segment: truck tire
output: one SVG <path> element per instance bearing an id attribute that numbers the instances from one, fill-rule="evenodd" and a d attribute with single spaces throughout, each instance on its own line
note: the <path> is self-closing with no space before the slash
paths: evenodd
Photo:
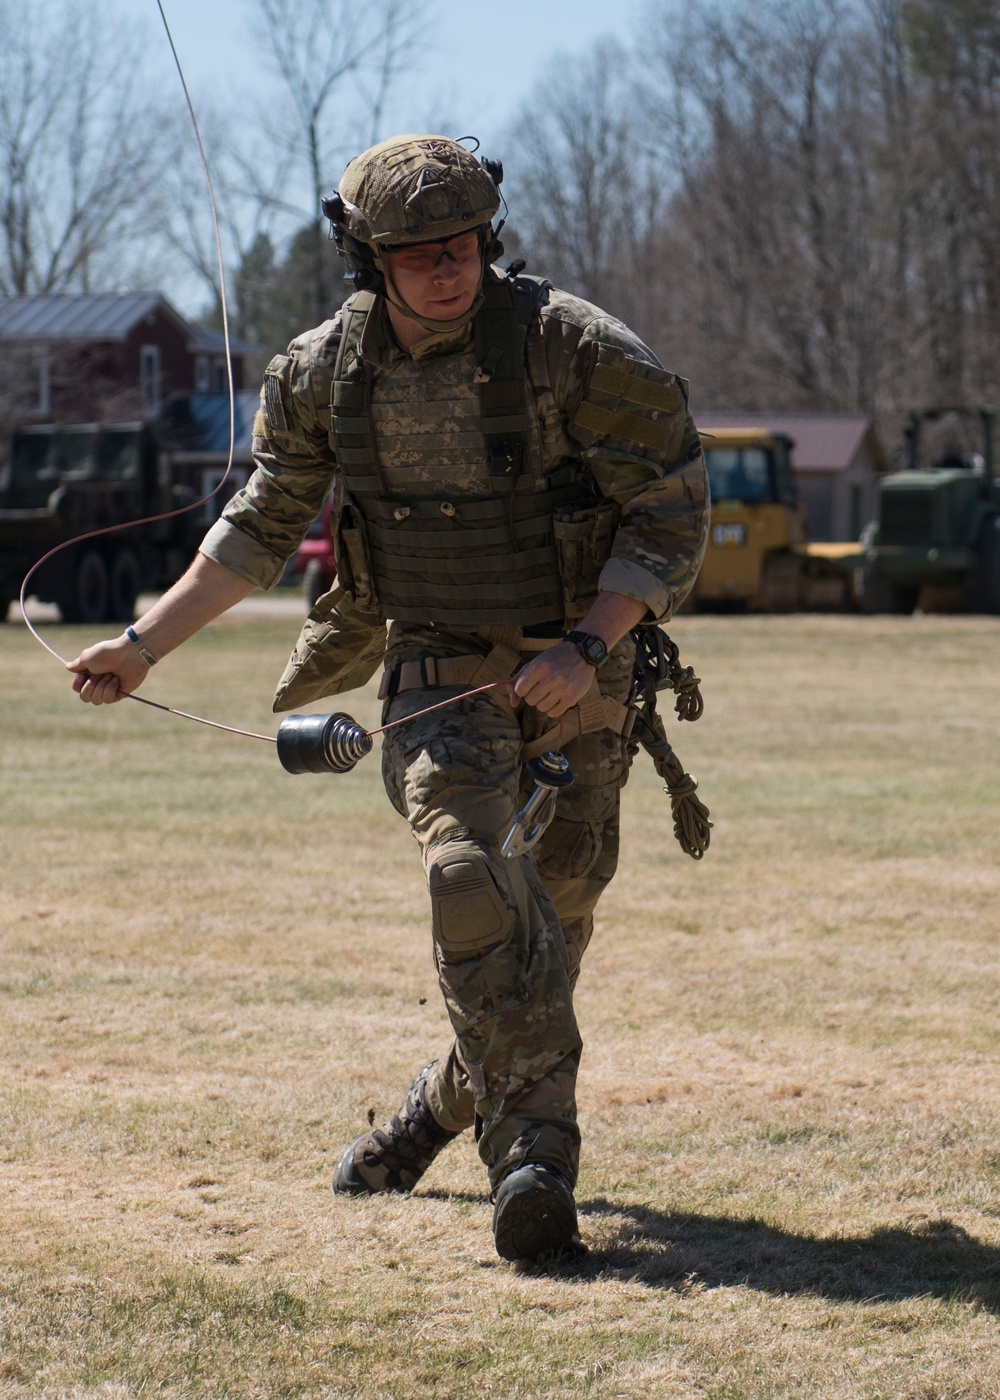
<path id="1" fill-rule="evenodd" d="M 968 577 L 966 587 L 966 604 L 968 611 L 995 615 L 1000 614 L 1000 517 L 992 517 L 983 522 L 976 541 L 977 564 Z"/>
<path id="2" fill-rule="evenodd" d="M 318 560 L 314 559 L 307 563 L 303 577 L 303 586 L 306 611 L 311 612 L 317 601 L 329 588 L 322 565 Z"/>
<path id="3" fill-rule="evenodd" d="M 110 598 L 110 582 L 107 566 L 102 555 L 97 550 L 89 549 L 82 552 L 66 586 L 66 591 L 56 599 L 64 622 L 95 625 L 107 620 Z"/>
<path id="4" fill-rule="evenodd" d="M 866 565 L 860 570 L 859 599 L 862 613 L 869 615 L 884 614 L 911 615 L 916 607 L 919 589 L 894 585 L 876 570 Z"/>
<path id="5" fill-rule="evenodd" d="M 108 616 L 111 620 L 129 623 L 134 619 L 136 602 L 141 586 L 141 571 L 139 561 L 134 551 L 128 547 L 117 550 L 113 560 L 110 575 L 110 603 Z"/>

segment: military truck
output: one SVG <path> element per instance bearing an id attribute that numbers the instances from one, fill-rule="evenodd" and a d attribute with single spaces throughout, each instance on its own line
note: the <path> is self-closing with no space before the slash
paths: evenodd
<path id="1" fill-rule="evenodd" d="M 175 466 L 169 454 L 160 451 L 153 429 L 142 422 L 29 426 L 13 433 L 9 464 L 0 485 L 0 617 L 5 618 L 28 570 L 54 546 L 104 526 L 127 526 L 113 534 L 75 544 L 44 564 L 29 584 L 29 593 L 42 601 L 56 603 L 64 621 L 92 623 L 132 620 L 137 595 L 142 590 L 163 588 L 179 576 L 193 557 L 206 525 L 199 511 L 150 525 L 134 525 L 130 522 L 189 504 L 198 497 L 196 482 L 184 480 L 184 469 Z"/>
<path id="2" fill-rule="evenodd" d="M 860 546 L 856 543 L 809 544 L 804 506 L 799 501 L 791 460 L 792 440 L 784 433 L 748 428 L 725 428 L 704 434 L 703 443 L 712 496 L 712 520 L 706 556 L 691 596 L 694 608 L 731 607 L 787 613 L 803 609 L 839 610 L 854 605 L 854 567 L 860 563 Z"/>
<path id="3" fill-rule="evenodd" d="M 861 606 L 867 612 L 911 613 L 918 604 L 931 610 L 961 610 L 1000 614 L 1000 484 L 994 474 L 994 430 L 996 410 L 989 406 L 945 406 L 912 410 L 905 436 L 905 467 L 879 480 L 876 499 L 876 517 L 864 535 L 864 561 L 861 573 Z"/>

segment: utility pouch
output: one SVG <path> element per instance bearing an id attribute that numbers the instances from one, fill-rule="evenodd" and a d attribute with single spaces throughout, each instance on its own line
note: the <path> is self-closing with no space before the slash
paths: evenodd
<path id="1" fill-rule="evenodd" d="M 318 599 L 305 624 L 276 690 L 273 705 L 274 712 L 285 711 L 324 697 L 355 689 L 366 683 L 383 666 L 387 635 L 385 621 L 379 609 L 361 609 L 339 585 Z"/>
<path id="2" fill-rule="evenodd" d="M 357 605 L 370 611 L 376 609 L 377 604 L 364 522 L 357 508 L 350 499 L 344 499 L 337 510 L 334 529 L 334 540 L 337 576 L 343 590 Z"/>
<path id="3" fill-rule="evenodd" d="M 614 501 L 600 500 L 589 506 L 575 509 L 565 508 L 556 510 L 553 517 L 553 530 L 564 602 L 566 621 L 575 621 L 583 617 L 597 596 L 600 574 L 611 553 L 611 547 L 620 516 L 620 507 Z"/>

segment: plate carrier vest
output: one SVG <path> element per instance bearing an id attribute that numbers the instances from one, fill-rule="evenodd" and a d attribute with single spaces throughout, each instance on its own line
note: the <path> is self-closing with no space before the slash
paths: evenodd
<path id="1" fill-rule="evenodd" d="M 564 624 L 567 608 L 554 534 L 554 517 L 597 505 L 584 463 L 569 460 L 544 473 L 537 408 L 526 364 L 527 332 L 550 284 L 530 277 L 500 278 L 487 271 L 483 305 L 473 320 L 474 382 L 478 388 L 481 449 L 469 463 L 470 479 L 486 470 L 488 494 L 443 496 L 430 479 L 415 480 L 413 489 L 389 490 L 378 452 L 371 397 L 376 370 L 359 355 L 362 332 L 375 300 L 373 293 L 357 293 L 346 306 L 332 389 L 331 442 L 342 474 L 343 492 L 336 528 L 338 574 L 345 589 L 359 601 L 379 604 L 386 616 L 405 622 L 472 628 L 482 625 Z"/>

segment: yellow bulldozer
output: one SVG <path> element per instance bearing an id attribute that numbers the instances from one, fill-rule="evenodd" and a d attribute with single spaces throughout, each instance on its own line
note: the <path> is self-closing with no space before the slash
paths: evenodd
<path id="1" fill-rule="evenodd" d="M 712 517 L 707 553 L 689 602 L 696 608 L 736 608 L 774 612 L 806 610 L 843 610 L 857 605 L 855 578 L 863 560 L 859 543 L 808 543 L 805 511 L 799 500 L 791 462 L 792 439 L 782 433 L 749 428 L 725 428 L 701 435 L 711 487 Z"/>

